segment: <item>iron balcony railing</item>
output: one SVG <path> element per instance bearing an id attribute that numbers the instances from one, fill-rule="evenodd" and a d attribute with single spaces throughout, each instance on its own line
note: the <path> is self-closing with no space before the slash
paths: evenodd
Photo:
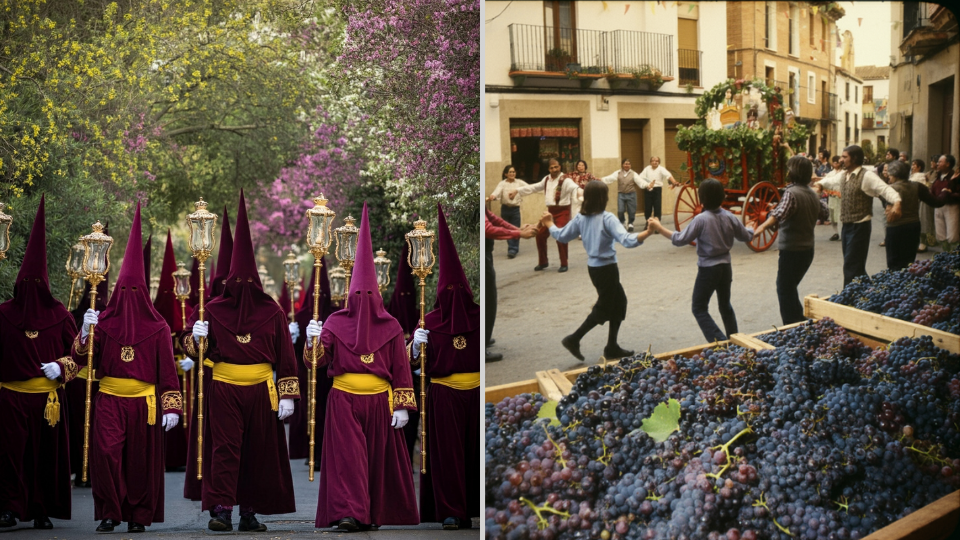
<path id="1" fill-rule="evenodd" d="M 509 27 L 511 59 L 511 71 L 538 71 L 561 72 L 568 70 L 568 66 L 580 73 L 605 74 L 610 69 L 617 73 L 641 72 L 646 69 L 657 70 L 664 76 L 673 76 L 672 35 L 625 30 L 605 31 L 581 29 L 569 29 L 512 23 Z"/>
<path id="2" fill-rule="evenodd" d="M 690 85 L 696 87 L 701 86 L 701 69 L 702 52 L 698 50 L 678 49 L 678 65 L 679 85 L 682 86 Z"/>

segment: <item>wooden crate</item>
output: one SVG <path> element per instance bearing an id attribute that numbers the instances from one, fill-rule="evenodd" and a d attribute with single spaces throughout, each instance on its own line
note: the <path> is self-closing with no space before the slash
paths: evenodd
<path id="1" fill-rule="evenodd" d="M 829 317 L 839 325 L 844 327 L 851 331 L 879 338 L 888 341 L 894 341 L 902 337 L 918 337 L 924 335 L 930 335 L 937 346 L 954 353 L 960 353 L 960 336 L 918 324 L 893 318 L 820 299 L 817 295 L 807 295 L 804 300 L 806 317 L 817 319 Z"/>

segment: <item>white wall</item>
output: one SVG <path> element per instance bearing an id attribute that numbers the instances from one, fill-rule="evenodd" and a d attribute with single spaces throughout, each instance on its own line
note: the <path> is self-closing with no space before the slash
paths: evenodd
<path id="1" fill-rule="evenodd" d="M 846 132 L 845 113 L 849 113 L 850 121 L 850 133 L 849 144 L 859 144 L 864 132 L 860 128 L 860 138 L 857 137 L 857 129 L 862 126 L 862 103 L 863 99 L 862 84 L 838 71 L 836 75 L 836 89 L 838 96 L 838 127 L 837 136 L 838 150 L 847 144 Z M 846 100 L 846 85 L 849 81 L 850 85 L 850 99 Z"/>

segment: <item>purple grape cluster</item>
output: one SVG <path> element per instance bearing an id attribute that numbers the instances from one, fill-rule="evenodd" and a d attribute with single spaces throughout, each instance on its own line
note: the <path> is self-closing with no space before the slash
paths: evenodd
<path id="1" fill-rule="evenodd" d="M 960 358 L 934 347 L 930 338 L 902 339 L 881 350 L 872 350 L 828 319 L 761 336 L 774 350 L 753 351 L 730 345 L 708 348 L 690 358 L 678 356 L 661 360 L 645 354 L 603 367 L 593 366 L 578 378 L 572 392 L 556 404 L 557 425 L 534 416 L 543 404 L 542 396 L 525 394 L 486 406 L 486 535 L 498 539 L 711 539 L 716 540 L 859 539 L 960 487 L 960 398 Z M 640 428 L 656 406 L 672 398 L 680 404 L 679 429 L 658 443 Z"/>

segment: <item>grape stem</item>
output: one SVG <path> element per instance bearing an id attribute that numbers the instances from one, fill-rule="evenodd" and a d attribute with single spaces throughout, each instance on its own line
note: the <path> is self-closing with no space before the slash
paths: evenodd
<path id="1" fill-rule="evenodd" d="M 741 436 L 748 433 L 752 433 L 752 430 L 749 426 L 740 432 L 729 441 L 727 443 L 711 448 L 713 450 L 722 450 L 726 456 L 726 461 L 724 465 L 718 473 L 707 473 L 705 477 L 711 477 L 716 479 L 720 479 L 722 475 L 732 465 L 732 460 L 729 451 L 729 447 Z"/>
<path id="2" fill-rule="evenodd" d="M 545 517 L 543 517 L 542 512 L 548 512 L 569 519 L 571 516 L 569 512 L 560 511 L 551 507 L 550 506 L 549 502 L 545 502 L 543 507 L 538 507 L 532 502 L 524 497 L 521 496 L 519 501 L 527 505 L 536 513 L 538 522 L 538 530 L 543 530 L 549 526 L 549 523 Z"/>
<path id="3" fill-rule="evenodd" d="M 786 528 L 779 524 L 773 516 L 765 500 L 765 496 L 762 491 L 760 498 L 754 501 L 753 506 L 756 507 L 762 507 L 766 509 L 770 515 L 772 520 L 777 528 L 782 532 L 787 535 L 792 537 L 795 535 Z"/>
<path id="4" fill-rule="evenodd" d="M 553 445 L 557 461 L 561 464 L 561 467 L 566 468 L 567 466 L 565 461 L 562 456 L 562 451 L 559 446 L 552 438 L 547 429 L 545 425 L 541 424 L 542 427 L 548 439 Z"/>

